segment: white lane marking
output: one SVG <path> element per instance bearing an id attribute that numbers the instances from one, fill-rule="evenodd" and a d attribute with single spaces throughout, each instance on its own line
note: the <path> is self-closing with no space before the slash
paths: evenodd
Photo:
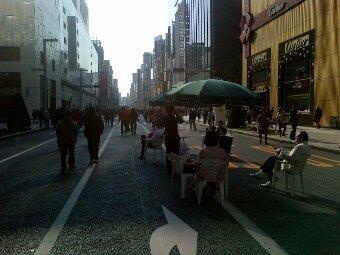
<path id="1" fill-rule="evenodd" d="M 222 205 L 225 210 L 248 232 L 269 254 L 280 255 L 288 255 L 288 253 L 282 248 L 269 236 L 253 222 L 244 214 L 228 200 L 226 200 Z"/>
<path id="2" fill-rule="evenodd" d="M 152 255 L 168 255 L 172 249 L 176 244 L 181 255 L 195 255 L 197 251 L 197 243 L 198 233 L 166 208 L 163 205 L 162 207 L 167 220 L 168 224 L 159 228 L 152 233 L 150 240 L 150 247 Z"/>
<path id="3" fill-rule="evenodd" d="M 55 138 L 50 140 L 49 140 L 33 147 L 29 149 L 28 149 L 16 154 L 2 160 L 0 160 L 0 164 L 1 164 L 12 159 L 17 157 L 26 153 L 42 146 L 55 140 L 57 139 Z"/>
<path id="4" fill-rule="evenodd" d="M 56 219 L 51 227 L 43 239 L 35 254 L 38 255 L 49 255 L 54 245 L 68 218 L 78 199 L 81 193 L 89 179 L 96 165 L 93 165 L 87 169 L 85 173 L 74 190 L 66 203 Z M 101 147 L 99 153 L 99 157 L 103 153 L 112 135 L 116 128 L 111 130 L 111 131 L 105 141 Z"/>
<path id="5" fill-rule="evenodd" d="M 55 132 L 50 132 L 52 133 L 48 133 L 51 135 L 57 133 Z"/>

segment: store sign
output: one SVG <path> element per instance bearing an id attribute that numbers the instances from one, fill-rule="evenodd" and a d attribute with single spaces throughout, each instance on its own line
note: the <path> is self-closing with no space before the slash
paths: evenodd
<path id="1" fill-rule="evenodd" d="M 310 34 L 306 34 L 306 35 L 300 37 L 287 42 L 284 46 L 284 52 L 285 54 L 291 52 L 292 52 L 310 45 Z"/>
<path id="2" fill-rule="evenodd" d="M 285 8 L 286 3 L 282 3 L 274 5 L 271 9 L 270 7 L 269 13 L 269 17 L 272 17 L 277 14 L 284 10 Z"/>
<path id="3" fill-rule="evenodd" d="M 257 65 L 261 63 L 267 62 L 268 60 L 268 51 L 264 51 L 264 52 L 257 54 L 253 56 L 252 57 L 251 61 L 252 65 L 256 66 Z"/>
<path id="4" fill-rule="evenodd" d="M 267 85 L 265 84 L 260 84 L 262 85 L 257 85 L 253 87 L 254 92 L 257 93 L 267 92 Z"/>

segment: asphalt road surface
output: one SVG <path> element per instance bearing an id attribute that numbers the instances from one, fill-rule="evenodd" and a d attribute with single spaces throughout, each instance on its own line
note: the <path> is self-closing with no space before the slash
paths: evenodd
<path id="1" fill-rule="evenodd" d="M 89 159 L 86 140 L 81 133 L 76 148 L 76 169 L 65 176 L 59 173 L 60 168 L 59 155 L 53 130 L 48 130 L 0 142 L 0 209 L 0 254 L 151 254 L 151 249 L 157 250 L 157 246 L 165 246 L 169 241 L 173 248 L 169 254 L 276 254 L 269 249 L 273 244 L 289 254 L 340 254 L 340 193 L 340 159 L 339 155 L 313 150 L 313 156 L 306 167 L 304 176 L 305 186 L 305 194 L 298 192 L 296 196 L 290 197 L 281 180 L 274 192 L 259 186 L 261 180 L 250 178 L 249 174 L 255 171 L 264 160 L 273 153 L 271 147 L 260 145 L 255 138 L 235 134 L 230 167 L 229 184 L 229 208 L 225 209 L 206 193 L 203 198 L 202 204 L 198 207 L 195 195 L 190 193 L 185 199 L 180 199 L 180 181 L 176 178 L 173 194 L 169 194 L 170 180 L 158 154 L 156 165 L 152 163 L 152 151 L 148 153 L 147 163 L 138 160 L 140 149 L 140 135 L 150 128 L 146 123 L 139 124 L 136 136 L 120 135 L 119 122 L 115 128 L 106 128 L 101 140 L 101 153 L 100 163 L 92 167 L 87 167 Z M 204 127 L 198 127 L 198 132 L 190 131 L 187 125 L 180 125 L 181 135 L 186 136 L 185 143 L 193 152 L 197 152 L 201 146 Z M 229 211 L 233 204 L 240 212 L 235 214 Z M 185 253 L 185 249 L 191 250 L 195 253 Z M 252 230 L 246 226 L 255 226 Z M 158 241 L 152 242 L 154 236 Z M 163 233 L 159 240 L 159 233 Z"/>

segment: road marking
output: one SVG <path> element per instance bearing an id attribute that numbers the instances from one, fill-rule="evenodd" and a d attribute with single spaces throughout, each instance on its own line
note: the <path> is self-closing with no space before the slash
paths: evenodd
<path id="1" fill-rule="evenodd" d="M 171 251 L 173 247 L 177 246 L 179 251 L 181 255 L 195 255 L 197 251 L 197 243 L 198 233 L 166 208 L 163 205 L 162 207 L 167 220 L 168 224 L 159 228 L 152 233 L 150 240 L 150 247 L 152 255 L 168 255 Z"/>
<path id="2" fill-rule="evenodd" d="M 50 140 L 49 140 L 33 147 L 29 149 L 28 149 L 16 154 L 2 160 L 0 160 L 0 164 L 1 164 L 12 159 L 17 157 L 26 153 L 42 146 L 55 140 L 57 139 L 55 138 Z"/>
<path id="3" fill-rule="evenodd" d="M 289 254 L 285 251 L 269 236 L 253 222 L 244 214 L 228 200 L 227 200 L 222 203 L 223 208 L 246 230 L 269 254 L 282 255 L 287 255 Z"/>
<path id="4" fill-rule="evenodd" d="M 308 164 L 319 167 L 324 168 L 331 168 L 335 166 L 324 162 L 323 162 L 313 159 L 308 159 L 307 162 Z M 260 146 L 251 146 L 252 148 L 265 152 L 275 155 L 277 155 L 276 151 L 272 148 Z M 313 154 L 312 157 L 314 156 Z"/>
<path id="5" fill-rule="evenodd" d="M 323 157 L 316 155 L 312 154 L 312 156 L 318 158 L 326 160 L 337 164 L 340 165 L 340 161 L 335 160 L 324 157 Z"/>
<path id="6" fill-rule="evenodd" d="M 48 133 L 51 135 L 57 133 L 55 132 L 50 132 L 52 133 Z"/>
<path id="7" fill-rule="evenodd" d="M 55 243 L 67 220 L 79 197 L 81 193 L 89 179 L 96 165 L 96 164 L 87 169 L 85 173 L 77 185 L 66 203 L 56 219 L 47 233 L 43 239 L 35 254 L 38 255 L 49 255 Z M 99 151 L 99 157 L 103 153 L 112 135 L 116 128 L 113 128 L 104 142 Z"/>

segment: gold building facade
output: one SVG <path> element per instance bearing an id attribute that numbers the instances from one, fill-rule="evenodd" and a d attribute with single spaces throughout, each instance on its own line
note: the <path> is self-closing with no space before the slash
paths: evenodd
<path id="1" fill-rule="evenodd" d="M 265 104 L 276 109 L 283 106 L 288 113 L 293 104 L 298 107 L 300 114 L 300 123 L 304 125 L 311 125 L 314 108 L 319 105 L 323 111 L 322 126 L 339 127 L 340 104 L 340 0 L 243 0 L 243 15 L 241 21 L 242 32 L 240 38 L 243 45 L 243 63 L 242 82 L 263 97 Z"/>

